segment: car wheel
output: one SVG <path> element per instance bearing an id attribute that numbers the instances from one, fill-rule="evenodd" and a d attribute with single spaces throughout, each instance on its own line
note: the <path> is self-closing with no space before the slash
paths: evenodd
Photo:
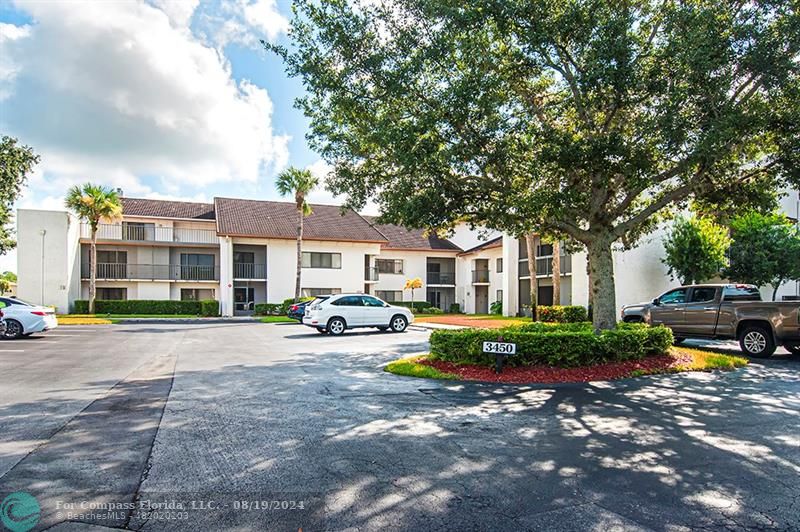
<path id="1" fill-rule="evenodd" d="M 397 333 L 405 331 L 408 325 L 408 321 L 403 315 L 397 315 L 392 318 L 390 326 L 393 332 L 397 332 Z"/>
<path id="2" fill-rule="evenodd" d="M 346 329 L 346 325 L 345 321 L 341 318 L 336 317 L 329 320 L 326 329 L 329 334 L 336 336 L 343 334 Z"/>
<path id="3" fill-rule="evenodd" d="M 680 337 L 674 337 L 673 341 L 673 345 L 680 345 L 685 342 L 686 338 Z"/>
<path id="4" fill-rule="evenodd" d="M 7 328 L 3 336 L 7 339 L 16 339 L 22 336 L 24 332 L 22 325 L 18 321 L 11 319 L 7 319 L 6 324 Z"/>
<path id="5" fill-rule="evenodd" d="M 754 358 L 768 358 L 774 353 L 776 346 L 769 331 L 760 326 L 746 326 L 739 336 L 739 341 L 742 351 L 746 354 Z"/>

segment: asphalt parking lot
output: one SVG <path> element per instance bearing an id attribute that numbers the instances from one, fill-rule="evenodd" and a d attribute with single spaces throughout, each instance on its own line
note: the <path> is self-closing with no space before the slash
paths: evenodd
<path id="1" fill-rule="evenodd" d="M 800 360 L 783 354 L 734 373 L 662 376 L 607 383 L 558 386 L 503 386 L 426 381 L 393 376 L 380 371 L 386 361 L 427 351 L 427 332 L 415 330 L 400 335 L 367 331 L 331 338 L 293 324 L 212 323 L 62 327 L 46 335 L 0 344 L 0 496 L 20 489 L 34 495 L 43 509 L 38 527 L 69 530 L 103 527 L 157 530 L 345 530 L 481 530 L 492 528 L 519 530 L 628 530 L 757 529 L 800 530 Z M 105 510 L 123 502 L 136 509 Z"/>

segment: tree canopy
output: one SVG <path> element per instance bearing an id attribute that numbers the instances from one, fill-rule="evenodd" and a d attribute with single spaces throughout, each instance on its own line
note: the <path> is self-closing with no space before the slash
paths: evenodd
<path id="1" fill-rule="evenodd" d="M 40 160 L 31 147 L 18 145 L 17 139 L 4 135 L 0 141 L 0 255 L 17 246 L 13 236 L 13 229 L 9 227 L 13 218 L 12 207 L 33 168 Z"/>
<path id="2" fill-rule="evenodd" d="M 724 273 L 733 281 L 754 284 L 759 286 L 772 285 L 774 300 L 780 286 L 790 280 L 800 280 L 800 230 L 785 216 L 773 214 L 764 215 L 757 212 L 751 212 L 734 219 L 731 224 L 733 240 L 729 251 L 730 265 Z"/>
<path id="3" fill-rule="evenodd" d="M 727 264 L 727 252 L 731 242 L 727 229 L 713 222 L 709 217 L 678 217 L 669 233 L 663 241 L 665 252 L 664 263 L 669 267 L 669 273 L 673 278 L 677 277 L 683 285 L 705 282 L 719 274 Z"/>
<path id="4" fill-rule="evenodd" d="M 462 221 L 521 235 L 531 231 L 559 231 L 587 246 L 595 327 L 612 327 L 617 315 L 611 248 L 615 244 L 632 245 L 658 222 L 660 215 L 693 199 L 718 206 L 735 198 L 737 204 L 773 202 L 778 184 L 800 182 L 800 85 L 798 81 L 800 30 L 796 3 L 783 0 L 748 2 L 740 0 L 643 0 L 621 3 L 608 0 L 479 0 L 467 3 L 448 0 L 400 0 L 391 3 L 349 2 L 342 0 L 296 0 L 291 30 L 293 48 L 270 47 L 284 58 L 289 75 L 301 77 L 308 93 L 297 104 L 311 120 L 310 142 L 335 169 L 327 187 L 348 197 L 349 205 L 360 208 L 370 197 L 378 203 L 384 221 L 415 227 L 443 228 Z"/>

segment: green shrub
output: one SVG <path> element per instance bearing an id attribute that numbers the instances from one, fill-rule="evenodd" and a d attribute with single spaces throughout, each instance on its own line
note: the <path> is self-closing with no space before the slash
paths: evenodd
<path id="1" fill-rule="evenodd" d="M 214 317 L 219 316 L 220 312 L 219 307 L 219 301 L 211 299 L 213 300 L 200 300 L 200 315 L 207 317 Z"/>
<path id="2" fill-rule="evenodd" d="M 459 303 L 452 303 L 449 308 L 449 313 L 456 314 L 460 314 L 462 311 Z"/>
<path id="3" fill-rule="evenodd" d="M 404 302 L 396 302 L 392 303 L 393 305 L 402 306 L 410 309 L 415 312 L 420 312 L 430 307 L 430 303 L 426 301 L 416 301 L 412 303 L 403 301 Z"/>
<path id="4" fill-rule="evenodd" d="M 585 307 L 573 305 L 573 306 L 537 306 L 538 319 L 543 322 L 571 323 L 587 321 L 588 317 Z"/>
<path id="5" fill-rule="evenodd" d="M 573 332 L 574 331 L 592 331 L 593 327 L 591 322 L 562 323 L 550 322 L 531 322 L 518 325 L 513 327 L 524 332 L 552 332 L 556 330 L 561 331 Z"/>
<path id="6" fill-rule="evenodd" d="M 501 315 L 503 311 L 502 309 L 503 309 L 502 301 L 498 300 L 491 303 L 489 310 L 490 314 L 497 315 Z"/>
<path id="7" fill-rule="evenodd" d="M 254 313 L 259 316 L 280 315 L 280 309 L 282 308 L 282 304 L 274 303 L 257 303 L 254 307 Z"/>
<path id="8" fill-rule="evenodd" d="M 200 315 L 202 311 L 201 301 L 161 300 L 95 300 L 95 313 L 100 314 L 149 314 L 164 315 L 187 314 Z M 88 313 L 88 300 L 75 300 L 75 313 L 82 314 Z M 218 306 L 216 312 L 218 315 Z"/>
<path id="9" fill-rule="evenodd" d="M 425 314 L 444 314 L 444 311 L 437 307 L 427 307 L 421 311 Z"/>
<path id="10" fill-rule="evenodd" d="M 589 365 L 603 362 L 639 359 L 649 354 L 666 353 L 671 344 L 672 336 L 671 331 L 664 327 L 643 327 L 637 328 L 621 327 L 595 335 L 589 323 L 554 324 L 533 323 L 499 330 L 475 329 L 453 330 L 435 330 L 430 337 L 431 353 L 433 357 L 451 362 L 490 365 L 494 364 L 494 355 L 482 353 L 483 341 L 503 341 L 517 344 L 517 354 L 507 358 L 507 364 L 512 366 L 529 365 L 544 365 L 568 367 Z"/>

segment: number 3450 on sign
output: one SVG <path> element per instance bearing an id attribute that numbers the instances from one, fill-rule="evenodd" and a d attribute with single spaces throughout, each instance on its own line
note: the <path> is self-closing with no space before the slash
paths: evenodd
<path id="1" fill-rule="evenodd" d="M 488 353 L 501 354 L 508 355 L 512 355 L 516 353 L 516 344 L 512 343 L 500 342 L 490 342 L 486 341 L 488 342 L 483 342 L 483 352 Z"/>

